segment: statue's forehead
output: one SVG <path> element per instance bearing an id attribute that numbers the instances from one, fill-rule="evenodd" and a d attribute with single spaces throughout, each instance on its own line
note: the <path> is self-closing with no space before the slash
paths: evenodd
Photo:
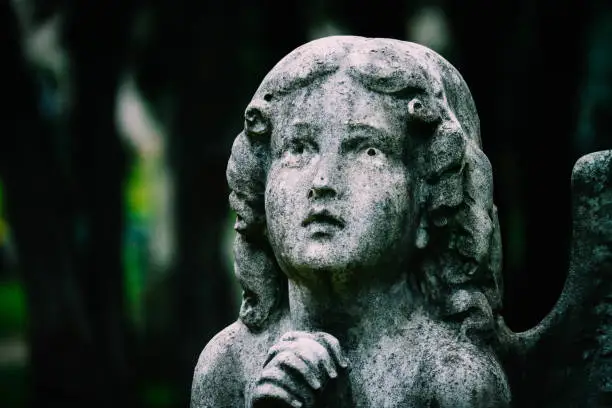
<path id="1" fill-rule="evenodd" d="M 445 72 L 441 68 L 444 63 L 443 58 L 428 48 L 409 42 L 387 39 L 339 36 L 320 39 L 306 44 L 291 52 L 275 66 L 264 81 L 258 93 L 273 92 L 287 93 L 299 87 L 307 86 L 319 77 L 344 70 L 379 91 L 391 94 L 408 86 L 417 87 L 437 94 L 442 88 L 442 78 Z"/>
<path id="2" fill-rule="evenodd" d="M 286 124 L 300 123 L 302 124 L 333 120 L 348 124 L 355 124 L 359 123 L 375 125 L 393 117 L 405 116 L 406 106 L 406 101 L 399 100 L 390 95 L 372 91 L 357 81 L 345 72 L 339 72 L 318 81 L 314 84 L 296 90 L 284 97 L 284 102 L 278 105 L 282 109 L 278 112 L 280 121 Z"/>

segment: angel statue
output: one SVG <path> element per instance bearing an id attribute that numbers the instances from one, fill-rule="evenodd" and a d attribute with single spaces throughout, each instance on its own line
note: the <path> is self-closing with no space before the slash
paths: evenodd
<path id="1" fill-rule="evenodd" d="M 612 341 L 608 327 L 612 327 L 612 191 L 610 184 L 612 153 L 605 151 L 580 158 L 573 171 L 574 209 L 574 236 L 568 281 L 553 311 L 536 328 L 520 334 L 509 331 L 501 315 L 502 297 L 501 248 L 499 225 L 493 199 L 491 164 L 482 152 L 478 116 L 469 89 L 459 72 L 435 51 L 411 42 L 350 36 L 334 36 L 311 41 L 288 54 L 267 74 L 246 110 L 244 130 L 235 138 L 227 170 L 231 208 L 236 212 L 235 273 L 244 291 L 239 319 L 210 340 L 199 357 L 192 384 L 192 407 L 439 407 L 587 407 L 612 406 Z"/>

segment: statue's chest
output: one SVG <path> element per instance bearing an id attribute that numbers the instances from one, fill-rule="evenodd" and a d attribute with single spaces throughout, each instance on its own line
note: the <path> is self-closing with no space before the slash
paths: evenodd
<path id="1" fill-rule="evenodd" d="M 337 380 L 336 384 L 330 384 L 330 391 L 325 393 L 325 397 L 330 396 L 325 406 L 344 407 L 421 407 L 418 398 L 420 394 L 419 374 L 422 363 L 422 354 L 419 350 L 420 346 L 404 339 L 390 338 L 383 338 L 376 344 L 370 347 L 363 347 L 355 351 L 351 359 L 351 364 L 342 377 Z"/>

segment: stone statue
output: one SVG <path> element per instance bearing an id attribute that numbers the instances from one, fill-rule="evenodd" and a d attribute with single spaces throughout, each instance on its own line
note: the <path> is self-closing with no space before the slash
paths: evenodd
<path id="1" fill-rule="evenodd" d="M 340 36 L 317 39 L 296 49 L 279 62 L 265 78 L 246 109 L 244 130 L 235 140 L 227 169 L 231 206 L 236 211 L 235 272 L 244 290 L 239 319 L 214 337 L 203 350 L 194 373 L 191 407 L 422 407 L 597 406 L 612 390 L 606 359 L 610 354 L 608 309 L 612 309 L 606 277 L 612 261 L 612 193 L 608 190 L 611 154 L 605 151 L 581 158 L 574 171 L 576 209 L 573 254 L 568 283 L 554 311 L 537 327 L 525 333 L 510 332 L 502 318 L 501 242 L 493 194 L 491 166 L 481 147 L 478 115 L 468 88 L 458 71 L 440 55 L 420 45 L 396 40 Z"/>

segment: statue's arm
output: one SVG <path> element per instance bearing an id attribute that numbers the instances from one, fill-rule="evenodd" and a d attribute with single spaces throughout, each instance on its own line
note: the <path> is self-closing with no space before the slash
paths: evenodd
<path id="1" fill-rule="evenodd" d="M 244 377 L 236 368 L 241 367 L 239 359 L 232 346 L 237 332 L 237 322 L 217 334 L 206 346 L 199 357 L 194 373 L 191 396 L 191 408 L 228 407 L 244 407 Z"/>

